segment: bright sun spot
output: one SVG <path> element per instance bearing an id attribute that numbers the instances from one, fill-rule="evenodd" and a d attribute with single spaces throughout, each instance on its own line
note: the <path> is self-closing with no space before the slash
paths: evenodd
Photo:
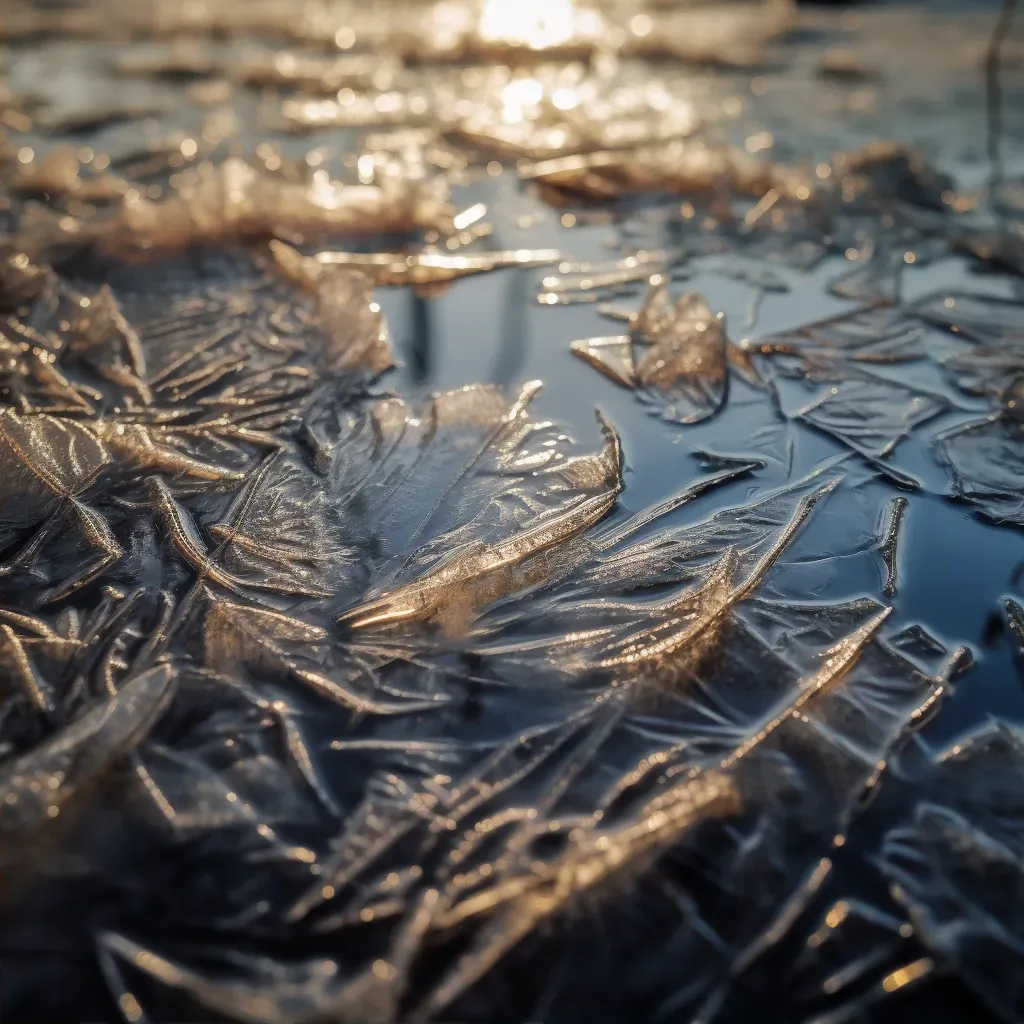
<path id="1" fill-rule="evenodd" d="M 543 99 L 544 90 L 540 82 L 532 78 L 520 78 L 512 81 L 504 87 L 501 93 L 502 111 L 502 120 L 508 124 L 517 124 L 524 120 L 524 112 L 536 106 Z"/>
<path id="2" fill-rule="evenodd" d="M 563 43 L 576 35 L 576 14 L 572 0 L 485 0 L 480 19 L 479 34 L 484 40 L 499 40 L 528 46 L 534 49 L 543 49 Z"/>

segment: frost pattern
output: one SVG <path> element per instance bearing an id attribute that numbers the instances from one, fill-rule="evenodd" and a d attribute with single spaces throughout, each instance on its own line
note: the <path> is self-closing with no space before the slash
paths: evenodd
<path id="1" fill-rule="evenodd" d="M 864 1020 L 905 995 L 1014 1021 L 1022 1014 L 1021 735 L 1010 722 L 989 722 L 936 754 L 926 726 L 970 661 L 970 651 L 915 620 L 914 529 L 952 497 L 999 525 L 1024 526 L 1024 335 L 1019 180 L 972 192 L 940 168 L 969 163 L 951 150 L 975 86 L 978 35 L 916 23 L 852 51 L 803 60 L 790 0 L 732 4 L 550 4 L 538 23 L 503 24 L 493 5 L 246 2 L 13 4 L 6 12 L 0 142 L 0 863 L 6 872 L 3 1006 L 11 1018 L 330 1020 Z M 570 350 L 668 421 L 647 427 L 681 446 L 661 467 L 663 500 L 633 509 L 629 473 L 653 460 L 624 399 L 579 442 L 538 412 L 540 383 L 465 386 L 429 394 L 384 376 L 398 361 L 374 287 L 405 288 L 413 304 L 518 275 L 520 301 L 535 269 L 543 309 L 567 356 L 563 314 L 597 312 L 624 333 L 575 341 Z M 941 137 L 943 157 L 873 137 L 885 95 Z M 918 269 L 978 270 L 974 283 L 914 299 Z M 987 631 L 1004 630 L 1020 666 L 1024 610 L 1008 593 Z M 721 282 L 752 295 L 747 318 L 716 313 Z M 812 277 L 830 305 L 810 323 L 801 302 Z M 598 226 L 615 252 L 579 253 Z"/>
<path id="2" fill-rule="evenodd" d="M 1020 1015 L 1024 1002 L 1020 979 L 1024 955 L 1024 809 L 1015 783 L 1024 764 L 1024 739 L 1014 726 L 996 721 L 937 756 L 927 798 L 918 803 L 908 821 L 885 836 L 881 864 L 898 902 L 907 908 L 916 933 L 934 955 L 952 963 L 981 999 L 1006 1020 Z"/>

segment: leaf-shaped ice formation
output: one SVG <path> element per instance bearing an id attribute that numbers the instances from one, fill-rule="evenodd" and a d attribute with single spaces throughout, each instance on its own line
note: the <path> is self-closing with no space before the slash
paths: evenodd
<path id="1" fill-rule="evenodd" d="M 911 390 L 885 381 L 859 380 L 845 382 L 831 389 L 798 411 L 799 418 L 831 435 L 854 450 L 874 459 L 884 458 L 916 427 L 940 415 L 948 407 L 942 397 L 915 393 Z"/>
<path id="2" fill-rule="evenodd" d="M 352 559 L 352 554 L 338 540 L 340 531 L 319 480 L 294 458 L 275 452 L 250 474 L 222 521 L 209 527 L 209 532 L 218 543 L 217 562 L 241 585 L 283 593 L 323 598 L 330 597 Z"/>
<path id="3" fill-rule="evenodd" d="M 0 578 L 23 567 L 33 559 L 48 537 L 61 525 L 70 523 L 88 547 L 97 551 L 89 563 L 41 595 L 43 603 L 57 599 L 90 582 L 116 562 L 122 551 L 103 517 L 78 498 L 111 462 L 107 449 L 84 424 L 47 415 L 22 416 L 0 406 L 0 468 L 5 482 L 0 502 L 0 544 L 5 549 L 12 547 L 12 542 L 25 528 L 36 527 L 35 533 L 4 563 L 0 563 Z"/>
<path id="4" fill-rule="evenodd" d="M 996 521 L 1024 525 L 1019 480 L 1024 462 L 1024 432 L 1022 428 L 1024 393 L 1024 304 L 986 296 L 954 293 L 922 300 L 914 311 L 923 321 L 943 329 L 971 344 L 942 359 L 941 367 L 949 383 L 966 394 L 983 396 L 989 399 L 991 414 L 984 419 L 961 424 L 937 436 L 938 454 L 953 472 L 954 493 L 975 505 L 984 515 Z"/>
<path id="5" fill-rule="evenodd" d="M 323 357 L 324 368 L 331 373 L 355 373 L 361 371 L 375 376 L 394 366 L 387 331 L 378 305 L 373 302 L 371 279 L 363 273 L 342 271 L 331 275 L 317 291 L 317 313 L 327 341 Z"/>
<path id="6" fill-rule="evenodd" d="M 1024 990 L 1020 982 L 1024 960 L 1024 806 L 1018 784 L 1024 765 L 1024 737 L 1010 724 L 995 722 L 937 756 L 927 798 L 918 804 L 910 820 L 887 834 L 882 851 L 881 867 L 892 884 L 895 898 L 909 910 L 916 935 L 938 958 L 953 965 L 959 975 L 1005 1020 L 1017 1019 L 1024 1010 Z"/>
<path id="7" fill-rule="evenodd" d="M 945 436 L 941 442 L 941 452 L 954 474 L 954 486 L 957 494 L 969 500 L 985 515 L 995 521 L 1024 525 L 1024 499 L 1020 491 L 1020 481 L 1024 472 L 1024 424 L 1014 418 L 997 415 L 985 421 L 968 426 Z"/>
<path id="8" fill-rule="evenodd" d="M 942 365 L 951 384 L 967 393 L 989 396 L 999 411 L 1012 402 L 1014 386 L 1024 375 L 1024 304 L 987 296 L 954 294 L 924 300 L 917 305 L 916 313 L 925 322 L 948 330 L 959 338 L 973 343 L 973 347 L 956 352 L 943 360 Z"/>
<path id="9" fill-rule="evenodd" d="M 656 405 L 664 418 L 682 423 L 694 423 L 706 419 L 722 408 L 727 392 L 727 345 L 722 315 L 714 315 L 703 298 L 695 293 L 686 293 L 674 305 L 664 285 L 653 285 L 649 291 L 643 307 L 632 321 L 630 336 L 615 338 L 597 338 L 572 342 L 572 351 L 618 383 L 634 389 Z"/>
<path id="10" fill-rule="evenodd" d="M 941 415 L 950 405 L 944 395 L 918 387 L 902 374 L 887 371 L 887 367 L 922 360 L 925 355 L 920 327 L 902 309 L 866 308 L 767 338 L 750 348 L 763 375 L 773 383 L 783 410 L 834 437 L 837 441 L 875 462 L 885 458 L 915 428 Z"/>
<path id="11" fill-rule="evenodd" d="M 1018 301 L 987 295 L 945 291 L 920 301 L 914 308 L 915 314 L 924 321 L 965 337 L 983 346 L 990 347 L 1004 341 L 1013 346 L 1024 329 L 1021 322 L 1022 304 Z"/>
<path id="12" fill-rule="evenodd" d="M 321 628 L 270 610 L 235 603 L 209 595 L 203 635 L 205 664 L 211 669 L 228 675 L 242 667 L 257 676 L 297 683 L 314 694 L 358 713 L 384 715 L 423 711 L 438 706 L 439 700 L 422 699 L 386 700 L 358 690 L 365 688 L 367 673 L 363 667 L 340 658 L 332 659 L 332 649 L 327 632 Z M 340 667 L 333 665 L 332 660 L 341 661 Z"/>
<path id="13" fill-rule="evenodd" d="M 35 748 L 4 764 L 0 776 L 0 791 L 3 795 L 0 829 L 3 838 L 2 857 L 5 867 L 30 855 L 37 835 L 97 783 L 116 760 L 128 753 L 142 740 L 166 706 L 172 692 L 175 672 L 169 665 L 161 665 L 141 674 L 127 682 L 112 696 L 89 707 L 73 721 Z"/>
<path id="14" fill-rule="evenodd" d="M 858 258 L 859 262 L 850 270 L 845 271 L 830 283 L 829 291 L 838 297 L 860 302 L 885 305 L 895 303 L 899 298 L 901 275 L 903 267 L 903 255 L 888 253 L 874 254 Z"/>
<path id="15" fill-rule="evenodd" d="M 944 360 L 943 365 L 950 377 L 952 383 L 966 392 L 989 396 L 1001 400 L 1013 400 L 1012 388 L 1024 375 L 1024 332 L 1018 338 L 1008 337 L 998 346 L 983 346 L 954 355 Z"/>
<path id="16" fill-rule="evenodd" d="M 241 913 L 265 918 L 279 899 L 265 888 L 275 875 L 304 874 L 315 859 L 313 852 L 296 840 L 325 816 L 340 813 L 324 784 L 313 753 L 306 704 L 287 693 L 281 673 L 243 672 L 236 661 L 230 672 L 219 673 L 206 669 L 182 673 L 180 696 L 160 735 L 140 747 L 133 759 L 136 787 L 123 812 L 157 848 L 190 861 L 203 876 L 196 885 L 180 888 L 170 913 L 178 920 L 202 927 L 231 920 Z M 153 872 L 147 861 L 129 856 L 123 865 L 128 878 L 144 879 Z M 251 651 L 241 663 L 244 668 L 257 664 Z M 223 613 L 226 620 L 238 606 Z M 268 622 L 252 619 L 265 628 Z M 248 866 L 239 873 L 239 862 Z"/>
<path id="17" fill-rule="evenodd" d="M 7 530 L 33 525 L 62 503 L 73 500 L 86 489 L 109 464 L 110 458 L 103 444 L 81 423 L 46 415 L 22 416 L 10 409 L 0 408 L 0 447 L 4 485 L 1 525 Z"/>
<path id="18" fill-rule="evenodd" d="M 360 604 L 346 612 L 342 620 L 356 633 L 414 622 L 433 624 L 450 633 L 460 632 L 484 606 L 550 577 L 571 557 L 572 542 L 610 512 L 621 489 L 621 448 L 615 431 L 602 419 L 605 446 L 594 456 L 568 456 L 559 450 L 566 438 L 551 437 L 550 424 L 532 422 L 527 407 L 539 384 L 529 383 L 510 405 L 497 390 L 478 387 L 437 395 L 415 414 L 397 399 L 379 403 L 365 416 L 347 421 L 331 453 L 331 485 L 350 511 L 367 517 L 381 561 Z M 425 510 L 410 518 L 409 508 Z"/>

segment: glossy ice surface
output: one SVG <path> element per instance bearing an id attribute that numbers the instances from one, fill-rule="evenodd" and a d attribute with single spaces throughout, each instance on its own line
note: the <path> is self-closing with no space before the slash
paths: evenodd
<path id="1" fill-rule="evenodd" d="M 1024 16 L 1013 3 L 898 5 L 806 12 L 783 0 L 731 3 L 291 0 L 6 2 L 0 84 L 0 1008 L 10 1021 L 753 1021 L 1020 1020 L 1024 1004 Z"/>

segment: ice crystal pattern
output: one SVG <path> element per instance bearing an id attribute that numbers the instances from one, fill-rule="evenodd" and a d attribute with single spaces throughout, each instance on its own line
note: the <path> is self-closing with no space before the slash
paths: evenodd
<path id="1" fill-rule="evenodd" d="M 504 24 L 496 3 L 295 6 L 287 2 L 35 4 L 9 3 L 0 105 L 0 850 L 4 1012 L 12 1019 L 315 1021 L 871 1020 L 906 993 L 1011 1022 L 1024 1014 L 1023 742 L 1018 724 L 994 716 L 958 739 L 923 737 L 973 663 L 970 647 L 917 619 L 905 571 L 906 536 L 921 511 L 960 505 L 1009 536 L 1024 525 L 1024 331 L 1019 180 L 974 193 L 904 143 L 834 144 L 835 110 L 871 121 L 882 74 L 855 52 L 823 56 L 810 83 L 838 107 L 765 107 L 774 136 L 745 110 L 779 65 L 797 82 L 792 4 L 553 4 L 535 26 Z M 615 397 L 578 438 L 540 412 L 540 381 L 427 390 L 395 383 L 396 350 L 375 288 L 408 288 L 417 303 L 498 273 L 538 276 L 541 318 L 583 311 L 616 328 L 556 348 L 581 388 Z M 683 455 L 660 466 L 662 498 L 637 509 L 628 476 L 651 460 L 642 431 L 626 430 L 632 391 Z M 982 643 L 1024 666 L 1024 609 L 1003 593 Z M 968 286 L 910 295 L 909 269 L 951 264 L 983 272 Z M 570 226 L 611 230 L 615 259 L 562 252 Z M 887 84 L 912 108 L 920 46 L 890 55 Z M 716 309 L 706 274 L 754 293 L 747 321 Z M 832 305 L 811 319 L 796 294 L 815 275 Z M 752 130 L 742 146 L 729 136 L 730 118 Z M 740 75 L 744 100 L 718 93 Z"/>

